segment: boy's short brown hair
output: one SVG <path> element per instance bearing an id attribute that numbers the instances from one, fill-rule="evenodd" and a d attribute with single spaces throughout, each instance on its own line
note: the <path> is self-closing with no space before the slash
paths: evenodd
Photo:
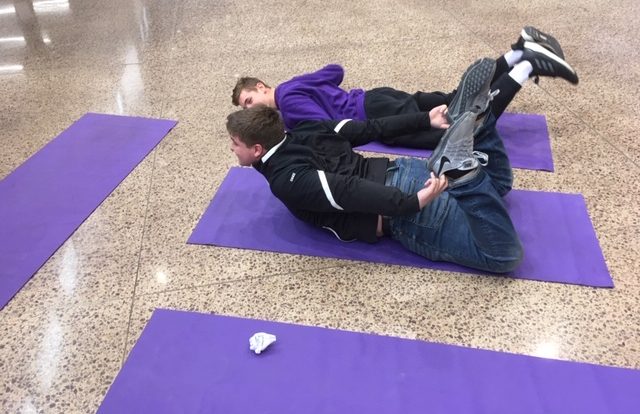
<path id="1" fill-rule="evenodd" d="M 247 146 L 259 144 L 268 150 L 277 144 L 283 139 L 285 127 L 279 113 L 276 109 L 261 105 L 257 105 L 247 109 L 237 111 L 228 115 L 226 126 L 228 131 L 231 135 L 236 137 Z"/>
<path id="2" fill-rule="evenodd" d="M 239 100 L 241 92 L 244 90 L 257 90 L 257 84 L 261 83 L 265 85 L 265 87 L 270 88 L 266 83 L 261 80 L 257 78 L 251 77 L 241 77 L 237 82 L 232 92 L 232 104 L 235 106 L 239 106 L 240 104 Z"/>

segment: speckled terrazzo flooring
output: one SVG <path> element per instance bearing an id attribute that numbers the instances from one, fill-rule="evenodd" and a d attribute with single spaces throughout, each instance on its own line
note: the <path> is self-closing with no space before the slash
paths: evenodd
<path id="1" fill-rule="evenodd" d="M 438 1 L 312 1 L 99 0 L 0 0 L 0 179 L 5 176 L 87 111 L 177 119 L 180 123 L 86 221 L 0 313 L 0 413 L 85 413 L 95 411 L 155 306 L 186 309 L 378 333 L 525 354 L 628 367 L 640 368 L 640 243 L 638 163 L 640 120 L 640 41 L 636 29 L 640 11 L 637 1 L 624 0 L 613 5 L 599 1 L 506 1 L 497 6 L 470 0 Z M 274 84 L 334 61 L 346 67 L 345 87 L 369 88 L 385 85 L 407 90 L 452 90 L 467 65 L 477 57 L 503 54 L 526 23 L 551 32 L 561 41 L 568 61 L 579 71 L 580 85 L 576 88 L 560 80 L 543 79 L 538 86 L 528 83 L 509 109 L 515 112 L 544 113 L 548 119 L 556 173 L 515 170 L 515 188 L 583 193 L 616 288 L 609 290 L 326 259 L 188 245 L 184 243 L 235 158 L 229 150 L 223 118 L 234 109 L 229 96 L 238 75 L 256 75 Z"/>

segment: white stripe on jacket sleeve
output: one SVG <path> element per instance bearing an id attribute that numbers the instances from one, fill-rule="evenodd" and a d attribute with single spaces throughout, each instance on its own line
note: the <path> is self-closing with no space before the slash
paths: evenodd
<path id="1" fill-rule="evenodd" d="M 320 170 L 317 170 L 320 181 L 325 194 L 325 195 L 330 203 L 333 207 L 339 210 L 344 210 L 341 206 L 337 204 L 332 194 L 324 171 Z"/>
<path id="2" fill-rule="evenodd" d="M 341 121 L 335 126 L 334 131 L 335 133 L 339 133 L 339 132 L 342 128 L 347 122 L 351 121 L 351 119 L 345 119 Z"/>

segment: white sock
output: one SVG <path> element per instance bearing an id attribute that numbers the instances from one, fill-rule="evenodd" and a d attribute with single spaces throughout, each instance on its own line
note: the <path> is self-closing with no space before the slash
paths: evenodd
<path id="1" fill-rule="evenodd" d="M 504 54 L 504 57 L 509 67 L 512 67 L 521 60 L 523 53 L 523 51 L 519 50 L 511 50 Z"/>
<path id="2" fill-rule="evenodd" d="M 514 66 L 511 70 L 508 75 L 522 86 L 529 78 L 533 70 L 532 64 L 528 61 L 521 61 Z"/>

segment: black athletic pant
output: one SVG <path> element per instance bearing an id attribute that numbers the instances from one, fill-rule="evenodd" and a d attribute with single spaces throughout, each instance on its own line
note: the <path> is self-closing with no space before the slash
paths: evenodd
<path id="1" fill-rule="evenodd" d="M 433 108 L 443 104 L 449 104 L 455 95 L 456 89 L 450 93 L 436 92 L 417 92 L 412 95 L 389 87 L 382 87 L 373 89 L 365 92 L 364 108 L 368 119 L 374 119 L 394 115 L 419 112 L 427 113 Z M 520 89 L 520 85 L 508 76 L 509 67 L 502 56 L 496 63 L 496 71 L 492 80 L 491 91 L 499 90 L 500 92 L 491 103 L 491 110 L 497 119 L 501 115 Z M 434 129 L 397 137 L 384 141 L 385 144 L 412 148 L 435 149 L 446 130 Z"/>
<path id="2" fill-rule="evenodd" d="M 448 95 L 440 92 L 431 93 L 417 92 L 413 95 L 387 87 L 383 87 L 370 90 L 365 92 L 364 103 L 364 108 L 368 119 L 374 119 L 394 115 L 421 112 L 425 112 L 425 116 L 428 116 L 428 111 L 437 106 L 444 104 L 448 104 L 453 97 L 453 93 Z M 388 145 L 399 146 L 413 148 L 434 149 L 437 145 L 444 134 L 444 130 L 434 129 L 418 132 L 413 134 L 403 135 L 385 140 L 384 143 Z"/>

